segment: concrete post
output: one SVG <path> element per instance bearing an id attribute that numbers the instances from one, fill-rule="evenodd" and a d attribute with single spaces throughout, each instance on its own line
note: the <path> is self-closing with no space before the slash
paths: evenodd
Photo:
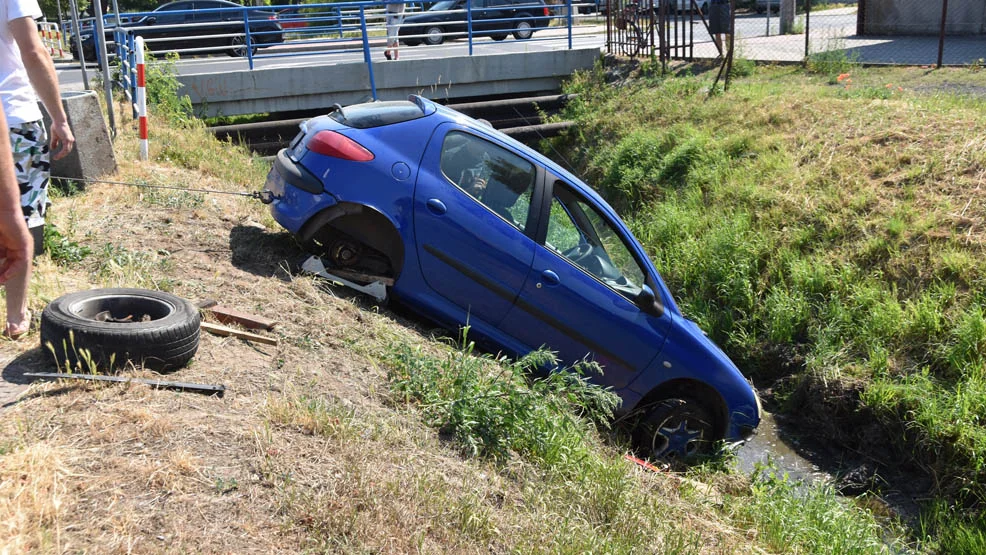
<path id="1" fill-rule="evenodd" d="M 67 91 L 62 93 L 62 103 L 71 129 L 76 139 L 75 147 L 65 158 L 51 161 L 51 176 L 72 179 L 94 179 L 114 172 L 118 169 L 106 124 L 104 120 L 96 91 Z M 44 121 L 46 128 L 50 129 L 50 119 L 47 113 L 43 111 L 45 115 Z"/>
<path id="2" fill-rule="evenodd" d="M 779 16 L 780 34 L 793 34 L 795 14 L 795 0 L 781 0 L 779 8 Z"/>

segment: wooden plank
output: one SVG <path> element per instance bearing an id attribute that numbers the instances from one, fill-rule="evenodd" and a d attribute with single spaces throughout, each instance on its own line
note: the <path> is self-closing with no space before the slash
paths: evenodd
<path id="1" fill-rule="evenodd" d="M 278 339 L 267 337 L 207 322 L 200 322 L 201 329 L 218 336 L 232 336 L 246 340 L 265 344 L 274 345 L 278 345 Z"/>
<path id="2" fill-rule="evenodd" d="M 199 384 L 195 383 L 166 381 L 103 375 L 56 373 L 40 372 L 36 373 L 24 373 L 23 376 L 48 380 L 71 379 L 90 381 L 101 381 L 119 383 L 135 383 L 147 385 L 157 388 L 169 389 L 183 391 L 189 391 L 206 394 L 217 394 L 222 397 L 226 389 L 224 385 Z"/>
<path id="3" fill-rule="evenodd" d="M 271 330 L 278 322 L 260 316 L 249 314 L 230 308 L 225 307 L 221 305 L 217 305 L 204 309 L 222 323 L 234 323 L 239 324 L 248 329 L 260 329 Z"/>

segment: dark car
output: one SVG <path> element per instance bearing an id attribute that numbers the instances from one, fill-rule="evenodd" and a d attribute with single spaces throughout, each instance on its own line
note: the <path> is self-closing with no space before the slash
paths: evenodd
<path id="1" fill-rule="evenodd" d="M 555 352 L 565 367 L 588 359 L 600 365 L 604 373 L 591 376 L 596 383 L 612 388 L 622 399 L 622 409 L 634 423 L 636 444 L 646 457 L 685 457 L 710 448 L 715 441 L 739 442 L 752 434 L 762 415 L 756 391 L 724 353 L 680 311 L 643 247 L 613 210 L 592 188 L 542 155 L 481 122 L 415 95 L 408 100 L 352 105 L 307 121 L 289 148 L 279 151 L 265 186 L 274 219 L 299 239 L 329 273 L 336 270 L 370 277 L 366 285 L 389 283 L 385 295 L 448 328 L 470 327 L 469 335 L 491 350 L 519 356 L 545 346 Z"/>
<path id="2" fill-rule="evenodd" d="M 488 36 L 494 40 L 504 40 L 511 32 L 515 38 L 520 40 L 529 39 L 535 31 L 546 28 L 552 16 L 549 8 L 543 0 L 471 0 L 472 29 L 473 35 Z M 441 0 L 430 7 L 423 13 L 407 17 L 400 29 L 401 41 L 410 46 L 416 46 L 422 42 L 432 45 L 442 44 L 446 39 L 462 37 L 467 34 L 467 9 L 466 0 Z"/>
<path id="3" fill-rule="evenodd" d="M 189 53 L 208 54 L 223 53 L 233 56 L 246 56 L 246 38 L 243 6 L 224 0 L 183 0 L 162 5 L 151 13 L 123 27 L 144 38 L 147 48 L 155 52 L 194 49 L 205 49 L 199 52 Z M 283 31 L 276 12 L 262 9 L 249 9 L 246 13 L 249 20 L 251 51 L 283 42 Z M 83 35 L 82 48 L 87 61 L 97 59 L 92 31 L 87 35 Z M 111 24 L 105 27 L 108 51 L 113 49 L 113 29 Z M 76 46 L 72 41 L 71 48 L 74 57 L 78 58 Z"/>

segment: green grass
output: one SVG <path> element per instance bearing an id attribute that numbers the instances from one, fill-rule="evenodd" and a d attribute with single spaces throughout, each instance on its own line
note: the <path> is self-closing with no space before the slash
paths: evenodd
<path id="1" fill-rule="evenodd" d="M 577 150 L 581 173 L 620 210 L 672 289 L 686 315 L 697 321 L 760 386 L 784 377 L 787 384 L 825 383 L 847 397 L 861 387 L 858 404 L 869 408 L 886 430 L 900 430 L 883 439 L 900 446 L 886 462 L 903 457 L 933 470 L 945 498 L 973 504 L 986 498 L 986 400 L 986 261 L 982 229 L 985 212 L 978 200 L 986 154 L 980 131 L 986 123 L 982 95 L 948 93 L 947 82 L 963 83 L 961 90 L 986 90 L 986 81 L 973 69 L 933 75 L 924 70 L 862 70 L 846 56 L 816 56 L 809 63 L 809 72 L 791 68 L 759 68 L 749 77 L 736 79 L 728 94 L 706 100 L 705 90 L 712 77 L 691 67 L 668 79 L 650 75 L 618 91 L 604 84 L 601 70 L 578 76 L 567 90 L 580 95 L 563 116 L 578 122 L 578 141 L 556 140 L 559 151 Z M 849 430 L 840 438 L 859 450 L 870 446 L 852 444 Z"/>
<path id="2" fill-rule="evenodd" d="M 520 518 L 524 523 L 512 536 L 511 550 L 520 552 L 607 553 L 659 552 L 664 553 L 703 553 L 703 542 L 693 520 L 683 515 L 668 495 L 643 489 L 629 466 L 617 452 L 601 443 L 596 427 L 607 420 L 616 400 L 613 394 L 589 384 L 580 372 L 554 372 L 548 378 L 530 379 L 529 370 L 552 360 L 550 353 L 538 352 L 517 361 L 476 354 L 473 345 L 434 352 L 391 340 L 370 352 L 387 370 L 394 406 L 415 409 L 423 420 L 455 443 L 463 454 L 493 463 L 491 470 L 526 483 Z M 842 501 L 829 487 L 804 488 L 765 472 L 747 488 L 739 487 L 723 497 L 721 513 L 734 528 L 756 530 L 754 544 L 768 550 L 805 553 L 880 553 L 887 542 L 900 543 L 896 530 L 886 530 L 867 512 Z M 495 536 L 489 508 L 468 496 L 444 502 L 454 508 L 452 518 L 471 535 L 488 542 Z M 699 493 L 709 488 L 698 481 L 678 478 L 684 495 L 698 505 L 709 501 Z M 694 472 L 700 478 L 728 477 L 729 471 L 715 462 Z M 721 546 L 727 553 L 738 548 L 737 544 Z"/>

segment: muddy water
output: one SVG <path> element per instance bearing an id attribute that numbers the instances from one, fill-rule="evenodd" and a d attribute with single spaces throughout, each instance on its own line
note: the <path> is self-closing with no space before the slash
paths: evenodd
<path id="1" fill-rule="evenodd" d="M 757 464 L 766 465 L 771 462 L 781 474 L 787 473 L 792 480 L 807 483 L 814 483 L 820 481 L 832 481 L 834 477 L 797 453 L 798 441 L 791 439 L 781 439 L 776 420 L 772 414 L 764 412 L 761 422 L 754 437 L 736 451 L 736 465 L 738 470 L 746 474 L 753 474 L 757 469 Z"/>

